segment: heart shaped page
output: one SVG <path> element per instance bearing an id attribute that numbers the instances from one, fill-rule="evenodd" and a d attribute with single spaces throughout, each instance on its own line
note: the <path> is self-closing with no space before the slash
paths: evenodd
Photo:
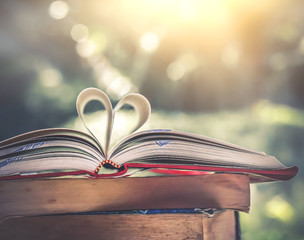
<path id="1" fill-rule="evenodd" d="M 76 102 L 76 106 L 78 114 L 81 120 L 86 128 L 95 139 L 100 143 L 97 138 L 94 134 L 85 123 L 84 114 L 84 110 L 87 104 L 91 101 L 96 100 L 100 102 L 104 106 L 105 110 L 107 116 L 105 126 L 105 145 L 103 149 L 105 157 L 107 157 L 111 140 L 111 136 L 112 132 L 115 115 L 124 105 L 129 105 L 134 108 L 135 112 L 137 116 L 137 122 L 134 127 L 130 129 L 130 133 L 131 133 L 139 129 L 148 119 L 150 115 L 151 109 L 149 101 L 141 94 L 134 93 L 128 94 L 121 99 L 117 104 L 114 110 L 113 110 L 111 102 L 108 96 L 104 92 L 99 89 L 95 88 L 87 88 L 79 94 Z"/>

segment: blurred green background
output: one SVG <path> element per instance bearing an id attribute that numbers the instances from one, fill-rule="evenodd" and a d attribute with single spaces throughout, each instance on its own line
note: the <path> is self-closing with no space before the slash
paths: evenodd
<path id="1" fill-rule="evenodd" d="M 251 214 L 241 214 L 243 239 L 304 239 L 304 177 L 302 172 L 304 152 L 304 0 L 273 0 L 265 1 L 243 0 L 96 0 L 71 1 L 0 0 L 0 140 L 28 131 L 42 128 L 67 126 L 77 128 L 75 101 L 79 92 L 86 87 L 97 87 L 105 91 L 115 103 L 125 94 L 131 92 L 140 92 L 150 100 L 153 114 L 146 127 L 153 128 L 171 128 L 199 133 L 263 151 L 276 157 L 287 166 L 296 165 L 301 169 L 296 178 L 288 182 L 252 185 Z"/>

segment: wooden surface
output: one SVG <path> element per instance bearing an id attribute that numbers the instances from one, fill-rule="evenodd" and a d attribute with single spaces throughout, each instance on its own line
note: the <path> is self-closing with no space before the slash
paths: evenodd
<path id="1" fill-rule="evenodd" d="M 65 179 L 0 181 L 0 221 L 8 216 L 22 216 L 63 213 L 137 209 L 200 208 L 233 209 L 248 211 L 250 204 L 250 198 L 249 179 L 247 175 L 229 174 L 211 174 L 213 175 L 190 176 L 166 177 L 134 178 L 104 179 Z"/>
<path id="2" fill-rule="evenodd" d="M 211 219 L 204 214 L 161 214 L 147 215 L 127 214 L 105 215 L 73 215 L 24 217 L 12 218 L 6 220 L 0 223 L 0 239 L 20 240 L 51 239 L 69 239 L 78 240 L 101 239 L 112 240 L 145 239 L 175 239 L 173 240 L 190 239 L 219 240 L 230 240 L 235 239 L 236 233 L 235 216 L 234 211 L 227 211 L 215 214 Z"/>

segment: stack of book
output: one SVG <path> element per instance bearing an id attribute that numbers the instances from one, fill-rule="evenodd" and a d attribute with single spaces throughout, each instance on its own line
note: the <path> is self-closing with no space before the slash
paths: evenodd
<path id="1" fill-rule="evenodd" d="M 84 239 L 96 238 L 107 239 L 143 239 L 147 238 L 168 239 L 175 238 L 180 239 L 191 236 L 195 239 L 234 239 L 238 236 L 238 228 L 236 211 L 248 212 L 250 208 L 250 183 L 284 181 L 293 178 L 298 171 L 297 167 L 286 167 L 277 159 L 264 153 L 211 138 L 190 133 L 165 129 L 151 130 L 130 134 L 110 150 L 110 145 L 115 113 L 125 104 L 133 107 L 138 116 L 133 132 L 140 128 L 149 117 L 151 108 L 147 99 L 139 94 L 130 94 L 124 97 L 113 110 L 110 100 L 100 89 L 88 88 L 79 94 L 76 105 L 80 119 L 84 120 L 84 109 L 88 102 L 96 100 L 103 104 L 107 115 L 105 143 L 102 147 L 100 142 L 88 128 L 89 134 L 69 129 L 45 129 L 24 134 L 0 142 L 0 239 L 29 239 L 59 236 L 63 238 Z"/>

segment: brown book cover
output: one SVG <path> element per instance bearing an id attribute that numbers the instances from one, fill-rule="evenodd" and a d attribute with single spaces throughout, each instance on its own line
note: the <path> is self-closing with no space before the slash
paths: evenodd
<path id="1" fill-rule="evenodd" d="M 209 175 L 189 176 L 159 177 L 133 178 L 99 179 L 41 179 L 0 181 L 0 218 L 3 220 L 11 216 L 23 216 L 96 211 L 124 210 L 133 209 L 162 209 L 195 208 L 231 209 L 248 212 L 250 205 L 250 194 L 249 179 L 248 175 L 238 174 L 207 174 Z"/>

